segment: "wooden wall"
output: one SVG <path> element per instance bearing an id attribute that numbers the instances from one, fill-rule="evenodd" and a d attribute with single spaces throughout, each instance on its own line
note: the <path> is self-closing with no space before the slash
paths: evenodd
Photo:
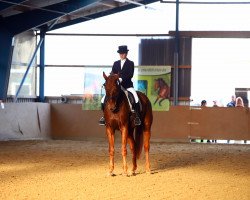
<path id="1" fill-rule="evenodd" d="M 36 103 L 5 103 L 5 109 L 0 109 L 0 140 L 10 140 L 45 139 L 51 138 L 56 139 L 85 139 L 93 137 L 98 138 L 106 137 L 105 132 L 105 127 L 98 125 L 98 120 L 102 115 L 102 111 L 83 111 L 80 104 L 58 104 Z M 202 108 L 198 107 L 180 106 L 171 106 L 169 112 L 153 112 L 154 120 L 152 128 L 152 139 L 170 139 L 187 141 L 191 138 L 242 140 L 250 140 L 250 113 L 248 108 L 228 108 L 220 107 L 216 108 L 208 107 Z"/>
<path id="2" fill-rule="evenodd" d="M 200 109 L 200 107 L 195 108 L 191 108 L 187 106 L 171 106 L 169 112 L 153 112 L 154 120 L 152 130 L 152 138 L 159 139 L 163 138 L 168 139 L 184 139 L 195 138 L 218 139 L 235 139 L 250 140 L 250 132 L 249 128 L 250 122 L 250 114 L 248 108 L 210 108 L 208 107 Z M 51 104 L 51 122 L 52 138 L 61 139 L 65 139 L 95 137 L 105 137 L 105 128 L 98 125 L 98 120 L 102 115 L 102 111 L 82 111 L 81 105 L 67 104 Z"/>

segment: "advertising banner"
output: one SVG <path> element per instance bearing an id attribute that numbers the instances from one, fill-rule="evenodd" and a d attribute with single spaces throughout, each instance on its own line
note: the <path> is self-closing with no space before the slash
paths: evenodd
<path id="1" fill-rule="evenodd" d="M 169 101 L 170 95 L 171 71 L 171 66 L 136 66 L 135 68 L 133 80 L 134 86 L 135 89 L 142 92 L 147 95 L 152 105 L 153 111 L 168 111 L 170 103 Z M 102 75 L 104 70 L 107 75 L 111 72 L 111 67 L 95 68 L 91 67 L 86 69 L 84 77 L 84 84 L 83 101 L 82 110 L 100 110 L 101 106 L 101 99 L 105 94 L 105 90 L 102 86 L 105 81 Z"/>

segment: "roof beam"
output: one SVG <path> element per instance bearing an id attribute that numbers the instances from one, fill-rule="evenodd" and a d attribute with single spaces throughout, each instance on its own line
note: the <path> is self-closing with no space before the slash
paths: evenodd
<path id="1" fill-rule="evenodd" d="M 93 3 L 98 2 L 95 0 L 81 0 L 77 1 L 73 0 L 68 0 L 70 1 L 63 2 L 45 7 L 33 10 L 13 16 L 7 17 L 4 19 L 5 23 L 10 31 L 15 35 L 20 33 L 43 25 L 44 24 L 63 16 L 69 14 Z"/>
<path id="2" fill-rule="evenodd" d="M 132 4 L 126 4 L 126 5 L 118 7 L 114 7 L 113 9 L 109 9 L 109 10 L 94 14 L 93 14 L 72 20 L 66 22 L 60 23 L 55 25 L 51 30 L 53 30 L 61 28 L 83 22 L 87 21 L 91 19 L 95 19 L 101 17 L 102 17 L 116 13 L 117 13 L 134 8 L 138 7 L 138 5 Z M 142 0 L 144 1 L 140 1 L 140 3 L 145 5 L 148 4 L 156 2 L 158 0 Z M 147 8 L 146 6 L 145 10 Z"/>
<path id="3" fill-rule="evenodd" d="M 0 11 L 4 10 L 15 5 L 16 4 L 22 3 L 28 0 L 12 0 L 10 1 L 0 1 Z"/>
<path id="4" fill-rule="evenodd" d="M 250 38 L 250 31 L 179 31 L 179 35 L 182 37 L 186 37 L 201 38 Z M 175 31 L 169 31 L 169 35 L 172 36 L 176 35 L 175 34 Z"/>
<path id="5" fill-rule="evenodd" d="M 195 1 L 179 1 L 180 4 L 250 4 L 250 1 L 219 1 L 215 0 L 213 1 L 199 1 L 201 2 Z M 176 1 L 171 0 L 173 1 L 160 0 L 161 3 L 176 3 Z"/>

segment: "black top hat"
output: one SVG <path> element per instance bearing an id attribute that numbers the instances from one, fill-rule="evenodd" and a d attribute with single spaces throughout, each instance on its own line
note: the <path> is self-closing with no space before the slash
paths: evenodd
<path id="1" fill-rule="evenodd" d="M 126 53 L 130 50 L 128 50 L 126 45 L 122 45 L 124 46 L 120 46 L 119 45 L 118 50 L 117 52 L 121 54 L 124 53 Z"/>

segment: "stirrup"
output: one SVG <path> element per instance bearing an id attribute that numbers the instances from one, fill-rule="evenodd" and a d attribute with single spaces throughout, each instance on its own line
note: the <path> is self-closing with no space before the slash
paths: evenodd
<path id="1" fill-rule="evenodd" d="M 99 125 L 105 125 L 106 123 L 105 124 L 105 119 L 106 118 L 102 117 L 101 118 L 99 121 Z"/>
<path id="2" fill-rule="evenodd" d="M 141 121 L 139 117 L 135 117 L 134 121 L 134 125 L 137 126 L 141 125 Z"/>

